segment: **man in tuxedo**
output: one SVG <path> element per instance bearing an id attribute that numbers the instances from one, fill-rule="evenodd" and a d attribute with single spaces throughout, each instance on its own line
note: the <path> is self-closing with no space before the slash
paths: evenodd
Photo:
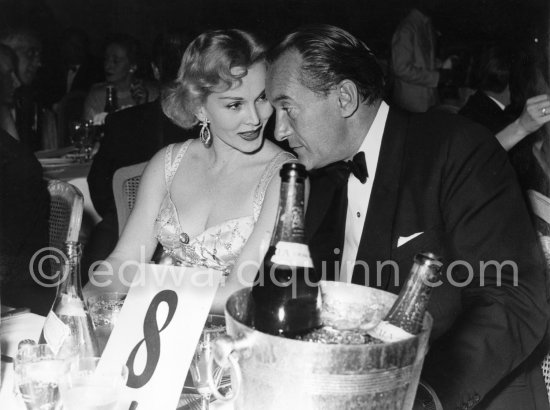
<path id="1" fill-rule="evenodd" d="M 306 230 L 315 266 L 325 278 L 370 286 L 397 293 L 404 284 L 415 254 L 421 251 L 429 251 L 442 256 L 444 262 L 440 286 L 433 289 L 429 310 L 434 318 L 430 350 L 424 363 L 421 392 L 427 400 L 417 400 L 416 408 L 545 409 L 549 408 L 537 350 L 546 334 L 549 310 L 543 262 L 521 193 L 505 153 L 491 134 L 484 128 L 456 115 L 441 113 L 411 114 L 389 106 L 383 100 L 383 77 L 373 55 L 362 42 L 343 30 L 332 26 L 307 26 L 290 34 L 270 52 L 266 94 L 276 110 L 275 136 L 281 140 L 286 139 L 311 174 L 311 186 L 306 217 Z"/>
<path id="2" fill-rule="evenodd" d="M 94 262 L 106 258 L 113 250 L 118 239 L 118 221 L 112 186 L 113 175 L 117 169 L 149 160 L 155 153 L 166 145 L 187 140 L 198 136 L 198 129 L 186 130 L 174 124 L 163 112 L 160 99 L 107 115 L 105 125 L 105 134 L 98 152 L 94 159 L 87 179 L 92 200 L 95 208 L 103 219 L 95 228 L 83 254 L 83 272 L 87 272 L 88 267 Z M 173 81 L 176 77 L 182 55 L 191 39 L 188 34 L 180 32 L 167 32 L 154 42 L 157 50 L 153 53 L 156 57 L 154 64 L 155 72 L 159 75 L 158 80 L 163 84 Z M 87 275 L 82 276 L 86 281 Z"/>

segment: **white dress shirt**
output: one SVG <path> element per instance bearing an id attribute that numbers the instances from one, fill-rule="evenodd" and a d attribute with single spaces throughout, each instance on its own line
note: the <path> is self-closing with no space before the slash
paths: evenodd
<path id="1" fill-rule="evenodd" d="M 494 97 L 487 95 L 487 96 L 497 104 L 502 111 L 504 111 L 506 108 L 506 106 L 496 99 Z"/>
<path id="2" fill-rule="evenodd" d="M 368 173 L 367 181 L 363 185 L 352 173 L 348 181 L 347 192 L 348 202 L 346 220 L 345 235 L 343 252 L 340 270 L 340 281 L 349 283 L 351 282 L 353 270 L 362 233 L 370 198 L 377 166 L 382 139 L 389 108 L 385 102 L 382 102 L 370 128 L 360 147 L 359 152 L 363 151 L 365 155 Z"/>

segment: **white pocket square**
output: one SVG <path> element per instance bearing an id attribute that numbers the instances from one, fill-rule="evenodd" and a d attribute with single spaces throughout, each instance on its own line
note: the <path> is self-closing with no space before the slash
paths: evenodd
<path id="1" fill-rule="evenodd" d="M 399 237 L 397 243 L 397 247 L 400 247 L 411 240 L 424 233 L 422 232 L 418 232 L 406 237 Z"/>

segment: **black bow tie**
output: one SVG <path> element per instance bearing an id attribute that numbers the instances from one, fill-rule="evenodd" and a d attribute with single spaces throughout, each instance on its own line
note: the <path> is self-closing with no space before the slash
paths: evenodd
<path id="1" fill-rule="evenodd" d="M 363 184 L 365 183 L 368 177 L 368 172 L 366 164 L 365 154 L 362 150 L 354 156 L 352 160 L 348 161 L 338 161 L 319 169 L 312 169 L 309 173 L 312 178 L 318 178 L 326 175 L 335 180 L 339 184 L 347 183 L 350 173 L 352 174 Z"/>
<path id="2" fill-rule="evenodd" d="M 365 152 L 361 151 L 355 155 L 352 160 L 344 162 L 348 168 L 350 173 L 351 173 L 363 184 L 365 183 L 368 177 L 368 172 L 365 157 Z"/>

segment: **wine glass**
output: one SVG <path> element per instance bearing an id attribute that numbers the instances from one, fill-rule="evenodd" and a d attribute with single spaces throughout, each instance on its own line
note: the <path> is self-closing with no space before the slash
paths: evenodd
<path id="1" fill-rule="evenodd" d="M 211 391 L 209 387 L 207 376 L 207 366 L 213 361 L 209 360 L 212 353 L 212 344 L 214 340 L 220 336 L 225 334 L 226 330 L 225 325 L 225 317 L 217 315 L 209 315 L 204 327 L 191 364 L 190 370 L 194 385 L 201 396 L 201 410 L 209 410 Z M 212 371 L 215 384 L 219 386 L 223 373 L 223 369 L 216 365 Z"/>
<path id="2" fill-rule="evenodd" d="M 92 157 L 92 153 L 95 141 L 96 129 L 92 121 L 86 121 L 83 125 L 83 131 L 81 135 L 81 151 L 85 162 L 86 161 L 90 161 Z"/>
<path id="3" fill-rule="evenodd" d="M 83 162 L 85 158 L 86 130 L 86 122 L 78 121 L 74 121 L 70 123 L 69 136 L 72 144 L 77 150 L 77 157 L 79 162 Z"/>

